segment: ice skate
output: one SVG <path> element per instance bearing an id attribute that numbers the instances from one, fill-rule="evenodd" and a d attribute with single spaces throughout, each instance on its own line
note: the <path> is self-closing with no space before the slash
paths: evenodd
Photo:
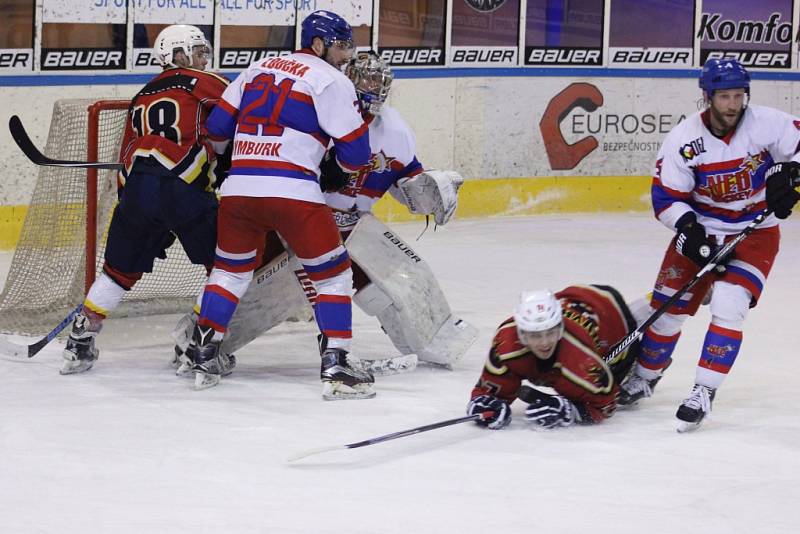
<path id="1" fill-rule="evenodd" d="M 75 374 L 87 371 L 92 368 L 93 364 L 97 359 L 99 355 L 99 351 L 95 346 L 95 338 L 98 332 L 89 330 L 90 326 L 89 319 L 83 314 L 79 314 L 75 319 L 72 325 L 72 329 L 64 350 L 62 356 L 64 360 L 59 373 L 63 375 Z"/>
<path id="2" fill-rule="evenodd" d="M 210 328 L 203 328 L 198 326 L 195 329 L 191 343 L 188 348 L 186 353 L 192 362 L 192 370 L 195 375 L 194 389 L 199 390 L 206 389 L 217 385 L 225 370 L 225 366 L 222 361 L 224 359 L 220 351 L 222 339 L 214 340 L 212 336 L 217 332 Z"/>
<path id="3" fill-rule="evenodd" d="M 664 373 L 671 363 L 670 359 L 666 366 L 660 370 L 655 378 L 649 379 L 640 376 L 634 372 L 620 387 L 617 403 L 620 406 L 632 406 L 641 400 L 652 396 L 656 385 L 662 378 Z"/>
<path id="4" fill-rule="evenodd" d="M 344 350 L 332 348 L 325 350 L 322 355 L 321 370 L 321 379 L 323 383 L 323 400 L 367 399 L 375 397 L 374 384 L 374 377 L 369 371 L 364 369 L 363 364 L 354 362 L 352 357 Z"/>
<path id="5" fill-rule="evenodd" d="M 175 369 L 176 376 L 187 376 L 191 373 L 193 365 L 191 359 L 186 352 L 182 351 L 177 344 L 174 348 L 174 355 L 171 363 Z"/>
<path id="6" fill-rule="evenodd" d="M 695 384 L 689 397 L 685 399 L 677 411 L 676 416 L 679 420 L 677 430 L 680 433 L 691 431 L 699 427 L 707 415 L 710 414 L 716 390 L 707 386 Z"/>
<path id="7" fill-rule="evenodd" d="M 172 336 L 175 340 L 174 352 L 173 357 L 170 363 L 176 369 L 175 374 L 178 376 L 190 376 L 193 364 L 191 358 L 187 355 L 187 351 L 190 344 L 195 326 L 197 322 L 197 315 L 193 312 L 189 312 L 182 317 L 177 324 L 172 332 Z"/>

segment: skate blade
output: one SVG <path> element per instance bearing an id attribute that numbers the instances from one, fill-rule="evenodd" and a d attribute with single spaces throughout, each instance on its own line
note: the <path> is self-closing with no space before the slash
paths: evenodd
<path id="1" fill-rule="evenodd" d="M 323 382 L 323 391 L 322 396 L 325 401 L 344 400 L 348 400 L 367 399 L 374 398 L 376 395 L 373 384 L 360 384 L 353 386 L 348 386 L 341 382 Z"/>
<path id="2" fill-rule="evenodd" d="M 65 361 L 61 368 L 58 372 L 62 375 L 66 375 L 77 374 L 88 371 L 93 367 L 93 361 L 88 363 L 84 361 Z"/>
<path id="3" fill-rule="evenodd" d="M 370 372 L 375 376 L 386 376 L 410 372 L 416 369 L 418 362 L 417 355 L 413 354 L 403 355 L 392 358 L 371 360 L 361 359 L 362 368 Z"/>
<path id="4" fill-rule="evenodd" d="M 220 376 L 218 375 L 208 374 L 200 372 L 196 372 L 195 375 L 194 390 L 200 390 L 207 389 L 215 386 L 219 384 L 220 380 Z"/>
<path id="5" fill-rule="evenodd" d="M 178 366 L 174 374 L 179 377 L 191 377 L 192 371 L 192 364 L 188 362 L 181 362 Z"/>
<path id="6" fill-rule="evenodd" d="M 685 433 L 693 431 L 699 428 L 704 420 L 697 422 L 690 422 L 679 420 L 676 429 L 678 433 Z"/>

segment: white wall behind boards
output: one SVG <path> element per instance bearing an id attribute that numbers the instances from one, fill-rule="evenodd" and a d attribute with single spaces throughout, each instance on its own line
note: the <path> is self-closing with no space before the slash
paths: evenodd
<path id="1" fill-rule="evenodd" d="M 470 77 L 455 78 L 400 79 L 395 81 L 390 103 L 398 109 L 416 132 L 419 158 L 425 166 L 458 169 L 468 180 L 522 177 L 583 176 L 649 176 L 660 143 L 668 131 L 684 116 L 696 112 L 700 93 L 695 79 L 524 77 Z M 0 174 L 0 206 L 24 205 L 28 202 L 35 183 L 37 169 L 22 154 L 11 139 L 6 125 L 11 114 L 18 114 L 37 145 L 44 147 L 54 100 L 61 98 L 129 98 L 139 89 L 138 85 L 49 86 L 45 87 L 0 87 Z M 800 91 L 795 83 L 780 81 L 755 81 L 752 87 L 752 102 L 800 114 Z"/>

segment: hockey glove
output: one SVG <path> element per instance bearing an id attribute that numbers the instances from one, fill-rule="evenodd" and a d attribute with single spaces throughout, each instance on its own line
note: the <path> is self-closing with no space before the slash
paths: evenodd
<path id="1" fill-rule="evenodd" d="M 490 411 L 494 412 L 493 416 L 483 419 L 477 420 L 476 424 L 495 430 L 502 428 L 509 424 L 511 420 L 511 413 L 509 405 L 501 399 L 488 395 L 480 395 L 471 399 L 467 407 L 467 414 L 472 415 Z"/>
<path id="2" fill-rule="evenodd" d="M 676 226 L 678 232 L 675 244 L 676 251 L 686 257 L 701 267 L 705 266 L 711 258 L 717 245 L 706 235 L 704 226 L 698 223 L 694 212 L 687 212 L 677 221 Z"/>
<path id="3" fill-rule="evenodd" d="M 339 191 L 348 186 L 352 174 L 346 172 L 341 168 L 336 159 L 336 151 L 335 146 L 329 149 L 324 156 L 320 165 L 320 187 L 323 192 L 334 192 Z"/>
<path id="4" fill-rule="evenodd" d="M 791 213 L 793 208 L 800 198 L 800 164 L 792 161 L 775 164 L 766 171 L 766 200 L 768 208 L 773 211 L 776 217 L 780 219 L 786 219 Z"/>
<path id="5" fill-rule="evenodd" d="M 557 395 L 553 395 L 541 394 L 526 408 L 526 419 L 541 428 L 546 429 L 551 429 L 562 426 L 563 427 L 570 426 L 579 421 L 578 411 L 574 404 L 563 396 Z"/>

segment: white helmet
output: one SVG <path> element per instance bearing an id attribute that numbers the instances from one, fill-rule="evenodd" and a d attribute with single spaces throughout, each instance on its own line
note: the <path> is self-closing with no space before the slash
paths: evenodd
<path id="1" fill-rule="evenodd" d="M 390 67 L 373 50 L 372 51 L 358 52 L 345 68 L 345 73 L 354 84 L 358 99 L 362 110 L 373 115 L 379 115 L 388 95 L 394 75 Z"/>
<path id="2" fill-rule="evenodd" d="M 157 59 L 162 67 L 172 66 L 177 67 L 173 57 L 175 49 L 182 50 L 189 60 L 189 66 L 193 66 L 193 49 L 198 46 L 205 46 L 210 52 L 210 44 L 200 29 L 194 26 L 181 24 L 168 26 L 161 31 L 157 37 L 154 44 L 154 49 Z"/>
<path id="3" fill-rule="evenodd" d="M 539 332 L 551 329 L 562 324 L 562 306 L 551 291 L 539 290 L 537 291 L 525 291 L 521 294 L 519 303 L 513 315 L 518 330 L 525 332 Z"/>

